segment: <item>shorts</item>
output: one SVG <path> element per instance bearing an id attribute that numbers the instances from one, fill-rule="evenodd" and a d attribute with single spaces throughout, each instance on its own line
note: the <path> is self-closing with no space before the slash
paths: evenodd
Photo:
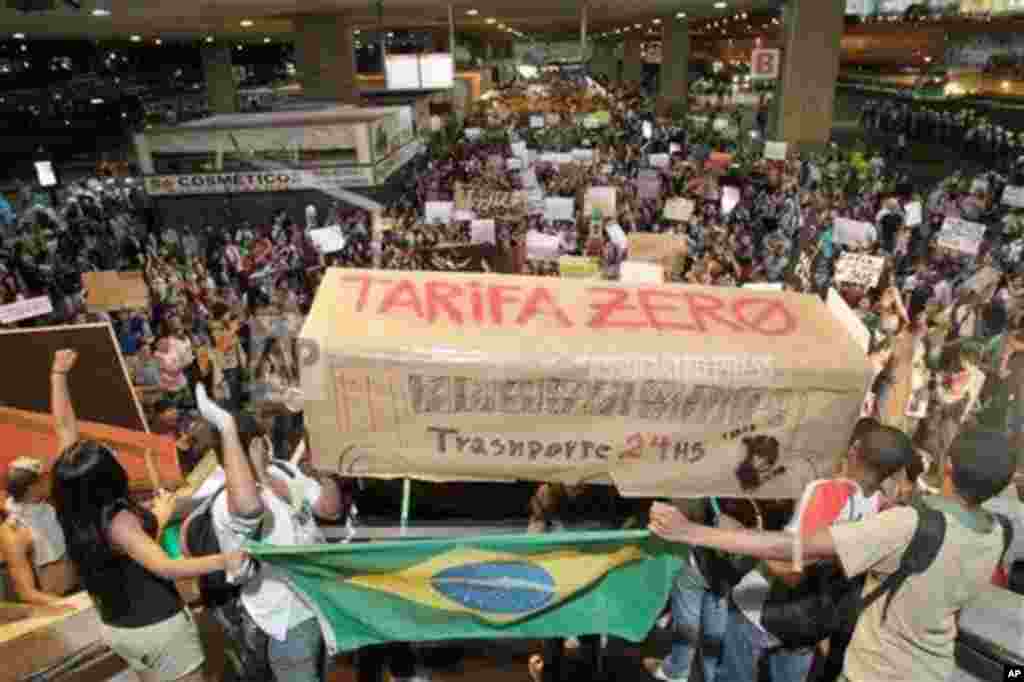
<path id="1" fill-rule="evenodd" d="M 152 625 L 136 628 L 120 628 L 103 625 L 105 638 L 112 651 L 125 660 L 133 671 L 156 674 L 160 682 L 172 682 L 198 670 L 203 666 L 205 659 L 198 629 L 190 612 L 185 608 L 175 616 Z"/>

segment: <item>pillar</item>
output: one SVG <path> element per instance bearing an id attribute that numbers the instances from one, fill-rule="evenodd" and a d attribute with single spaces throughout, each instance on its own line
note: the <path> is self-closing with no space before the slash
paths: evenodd
<path id="1" fill-rule="evenodd" d="M 580 25 L 580 58 L 582 62 L 588 59 L 588 5 L 586 1 L 581 4 Z"/>
<path id="2" fill-rule="evenodd" d="M 359 94 L 356 78 L 356 68 L 352 28 L 344 16 L 312 16 L 306 15 L 295 18 L 297 68 L 303 88 L 303 96 L 312 99 L 332 100 L 348 103 L 357 103 Z"/>
<path id="3" fill-rule="evenodd" d="M 779 99 L 778 118 L 775 137 L 803 150 L 813 150 L 823 148 L 830 138 L 835 106 L 835 92 L 840 60 L 840 46 L 844 25 L 845 0 L 789 0 L 783 12 L 783 33 L 784 43 L 780 86 L 777 90 Z"/>
<path id="4" fill-rule="evenodd" d="M 628 38 L 625 42 L 624 48 L 622 72 L 622 80 L 638 86 L 642 83 L 643 70 L 642 51 L 642 42 L 640 38 Z"/>
<path id="5" fill-rule="evenodd" d="M 202 55 L 207 93 L 210 109 L 213 114 L 229 114 L 238 112 L 238 99 L 237 86 L 233 70 L 230 46 L 203 47 Z"/>
<path id="6" fill-rule="evenodd" d="M 690 48 L 688 19 L 677 19 L 673 14 L 662 19 L 662 60 L 659 79 L 659 108 L 665 112 L 681 110 L 685 112 L 688 102 L 688 67 Z"/>

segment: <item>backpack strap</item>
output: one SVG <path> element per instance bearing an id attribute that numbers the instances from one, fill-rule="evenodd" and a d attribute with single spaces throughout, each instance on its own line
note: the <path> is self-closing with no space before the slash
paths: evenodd
<path id="1" fill-rule="evenodd" d="M 893 597 L 910 576 L 923 573 L 934 563 L 942 546 L 946 530 L 946 519 L 942 513 L 926 505 L 921 500 L 917 500 L 911 505 L 918 511 L 918 523 L 908 547 L 904 552 L 897 570 L 885 578 L 881 585 L 869 595 L 864 598 L 862 612 L 866 610 L 883 595 L 888 595 L 883 612 L 884 623 Z"/>
<path id="2" fill-rule="evenodd" d="M 1004 548 L 999 561 L 999 569 L 1004 566 L 1009 550 L 1013 544 L 1014 536 L 1014 526 L 1011 520 L 1003 514 L 993 513 L 993 515 L 1002 527 L 1004 534 Z"/>

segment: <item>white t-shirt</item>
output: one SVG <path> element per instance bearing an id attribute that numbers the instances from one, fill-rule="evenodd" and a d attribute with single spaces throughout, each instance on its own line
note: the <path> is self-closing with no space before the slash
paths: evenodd
<path id="1" fill-rule="evenodd" d="M 855 521 L 878 513 L 881 499 L 879 492 L 869 498 L 864 496 L 858 484 L 852 481 L 843 479 L 829 479 L 812 482 L 805 488 L 795 514 L 785 529 L 789 533 L 799 532 L 802 537 L 808 537 L 820 529 L 834 524 Z M 734 587 L 732 597 L 737 607 L 751 623 L 762 630 L 761 614 L 772 584 L 758 568 L 746 575 L 741 582 Z"/>
<path id="2" fill-rule="evenodd" d="M 324 539 L 313 517 L 313 507 L 320 498 L 321 485 L 286 462 L 275 462 L 270 469 L 271 473 L 288 482 L 297 504 L 291 505 L 268 489 L 261 489 L 261 495 L 265 508 L 260 540 L 268 544 L 290 546 L 322 543 Z M 284 573 L 273 565 L 263 564 L 255 577 L 243 586 L 241 600 L 248 613 L 261 629 L 278 641 L 285 641 L 289 630 L 316 616 L 297 592 L 289 587 Z M 214 528 L 222 551 L 227 552 L 239 549 L 248 539 L 255 539 L 260 519 L 253 521 L 230 515 L 227 496 L 223 494 L 216 499 L 211 511 Z M 284 467 L 291 475 L 280 474 L 274 469 L 279 466 Z"/>

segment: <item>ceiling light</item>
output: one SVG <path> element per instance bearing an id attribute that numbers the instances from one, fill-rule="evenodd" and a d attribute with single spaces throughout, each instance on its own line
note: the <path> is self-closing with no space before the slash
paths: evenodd
<path id="1" fill-rule="evenodd" d="M 92 98 L 90 101 L 92 105 L 100 105 L 104 104 L 104 100 L 101 98 Z"/>
<path id="2" fill-rule="evenodd" d="M 685 12 L 680 12 L 676 14 L 676 18 L 679 19 L 683 19 L 687 16 Z"/>
<path id="3" fill-rule="evenodd" d="M 163 45 L 162 44 L 162 40 L 158 38 L 154 41 L 157 46 Z"/>
<path id="4" fill-rule="evenodd" d="M 248 19 L 244 19 L 240 21 L 240 26 L 244 28 L 248 28 L 253 26 L 254 25 L 254 21 Z"/>
<path id="5" fill-rule="evenodd" d="M 263 41 L 266 44 L 268 44 L 272 42 L 271 38 L 269 37 L 265 37 Z"/>
<path id="6" fill-rule="evenodd" d="M 360 29 L 354 29 L 353 32 L 354 35 L 360 35 L 361 31 Z"/>
<path id="7" fill-rule="evenodd" d="M 97 17 L 107 17 L 111 16 L 110 10 L 98 8 L 91 11 L 92 16 Z"/>
<path id="8" fill-rule="evenodd" d="M 475 9 L 470 9 L 465 12 L 469 16 L 477 16 L 479 13 L 479 11 Z"/>
<path id="9" fill-rule="evenodd" d="M 24 33 L 14 33 L 13 35 L 13 39 L 18 40 L 25 40 L 26 36 Z"/>
<path id="10" fill-rule="evenodd" d="M 656 25 L 663 23 L 661 21 L 661 20 L 662 19 L 655 19 L 651 22 Z"/>
<path id="11" fill-rule="evenodd" d="M 485 23 L 490 24 L 495 24 L 497 20 L 494 18 L 487 18 L 485 21 Z"/>
<path id="12" fill-rule="evenodd" d="M 498 24 L 498 28 L 503 30 L 507 27 L 503 24 Z"/>
<path id="13" fill-rule="evenodd" d="M 727 8 L 728 4 L 727 2 L 719 1 L 714 4 L 714 8 L 717 9 L 721 10 Z"/>
<path id="14" fill-rule="evenodd" d="M 130 38 L 131 42 L 141 42 L 142 38 L 138 35 L 132 35 Z"/>
<path id="15" fill-rule="evenodd" d="M 638 24 L 640 23 L 634 25 L 635 28 L 638 29 L 642 28 L 642 24 Z"/>
<path id="16" fill-rule="evenodd" d="M 215 41 L 214 40 L 213 36 L 207 36 L 205 40 L 206 43 L 212 43 Z"/>

